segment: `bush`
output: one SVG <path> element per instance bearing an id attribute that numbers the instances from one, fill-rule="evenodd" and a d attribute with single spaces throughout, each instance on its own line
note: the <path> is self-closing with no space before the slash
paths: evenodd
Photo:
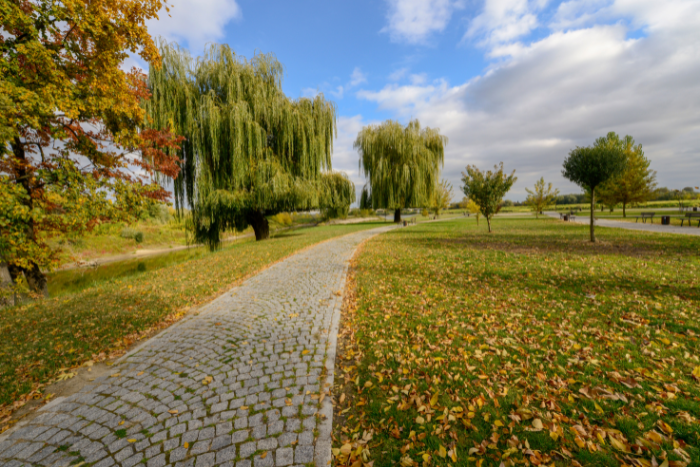
<path id="1" fill-rule="evenodd" d="M 128 227 L 126 227 L 121 230 L 120 236 L 123 238 L 130 239 L 134 239 L 134 238 L 136 234 L 136 230 L 133 229 Z"/>
<path id="2" fill-rule="evenodd" d="M 123 238 L 132 239 L 136 241 L 136 243 L 142 243 L 144 238 L 143 232 L 134 230 L 134 229 L 127 227 L 122 230 L 120 236 Z"/>
<path id="3" fill-rule="evenodd" d="M 275 223 L 281 226 L 291 226 L 293 222 L 292 216 L 288 213 L 279 213 L 271 217 L 271 220 Z"/>

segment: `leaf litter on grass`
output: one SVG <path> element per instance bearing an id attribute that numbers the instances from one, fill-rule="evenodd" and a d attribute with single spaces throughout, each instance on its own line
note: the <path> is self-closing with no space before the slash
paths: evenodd
<path id="1" fill-rule="evenodd" d="M 498 221 L 495 234 L 489 235 L 469 221 L 441 223 L 400 230 L 369 240 L 355 258 L 345 310 L 335 384 L 336 418 L 333 453 L 337 465 L 360 466 L 474 465 L 478 466 L 559 465 L 700 466 L 700 379 L 697 375 L 699 324 L 698 258 L 686 253 L 700 248 L 700 240 L 600 228 L 603 246 L 579 246 L 582 229 L 549 220 Z M 676 270 L 678 257 L 685 259 L 683 272 Z M 635 245 L 632 251 L 617 247 Z M 511 251 L 527 247 L 527 252 Z"/>

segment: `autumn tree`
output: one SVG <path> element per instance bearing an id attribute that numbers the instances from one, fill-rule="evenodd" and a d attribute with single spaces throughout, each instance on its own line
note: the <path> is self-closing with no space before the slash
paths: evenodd
<path id="1" fill-rule="evenodd" d="M 401 209 L 412 207 L 419 207 L 427 205 L 438 182 L 440 169 L 444 162 L 444 149 L 447 143 L 447 138 L 439 133 L 439 129 L 421 128 L 419 120 L 411 120 L 406 127 L 390 119 L 382 124 L 365 126 L 359 133 L 353 146 L 360 152 L 359 168 L 368 179 L 368 186 L 364 188 L 362 198 L 370 202 L 374 209 L 381 208 L 394 210 L 394 222 L 401 222 Z"/>
<path id="2" fill-rule="evenodd" d="M 535 214 L 537 218 L 540 213 L 555 203 L 556 199 L 559 194 L 559 190 L 552 187 L 552 183 L 546 184 L 542 176 L 541 179 L 536 182 L 533 190 L 526 188 L 527 195 L 525 202 Z"/>
<path id="3" fill-rule="evenodd" d="M 656 172 L 649 168 L 650 162 L 644 155 L 641 144 L 636 144 L 633 138 L 628 135 L 621 139 L 614 133 L 608 136 L 610 143 L 619 146 L 624 154 L 626 167 L 623 172 L 604 183 L 599 189 L 599 195 L 601 202 L 611 209 L 616 205 L 622 203 L 623 217 L 626 217 L 626 207 L 631 204 L 640 203 L 653 199 L 656 187 Z"/>
<path id="4" fill-rule="evenodd" d="M 336 218 L 343 218 L 347 217 L 350 205 L 355 202 L 356 198 L 355 186 L 343 172 L 327 172 L 322 174 L 321 179 L 321 191 L 319 197 L 319 207 L 322 213 L 323 217 L 331 219 Z"/>
<path id="5" fill-rule="evenodd" d="M 431 197 L 429 207 L 436 217 L 441 214 L 442 210 L 447 209 L 450 205 L 453 193 L 452 192 L 452 185 L 448 181 L 443 179 L 440 183 L 438 183 L 434 189 Z"/>
<path id="6" fill-rule="evenodd" d="M 510 189 L 517 179 L 514 171 L 509 175 L 504 174 L 503 163 L 499 165 L 494 166 L 494 170 L 482 171 L 474 166 L 468 165 L 465 172 L 462 173 L 463 189 L 464 194 L 479 207 L 479 211 L 486 218 L 489 232 L 492 232 L 491 223 L 492 218 L 500 209 L 502 200 L 505 195 Z"/>
<path id="7" fill-rule="evenodd" d="M 593 146 L 585 147 L 577 147 L 569 152 L 569 156 L 564 161 L 562 174 L 566 178 L 579 185 L 590 194 L 590 241 L 595 243 L 595 228 L 594 217 L 596 198 L 596 189 L 609 180 L 619 175 L 624 171 L 626 159 L 623 150 L 617 142 L 617 135 L 611 131 L 607 136 L 598 138 Z"/>
<path id="8" fill-rule="evenodd" d="M 322 171 L 330 170 L 333 139 L 336 132 L 336 106 L 320 94 L 314 98 L 289 99 L 282 91 L 283 66 L 272 54 L 258 54 L 249 60 L 238 55 L 227 45 L 211 45 L 202 57 L 195 59 L 176 45 L 163 44 L 161 48 L 162 66 L 150 68 L 148 83 L 153 96 L 146 107 L 154 125 L 159 128 L 172 122 L 173 130 L 187 138 L 178 154 L 182 161 L 180 174 L 174 182 L 176 206 L 179 210 L 189 205 L 192 217 L 191 230 L 194 240 L 214 248 L 219 245 L 222 231 L 234 228 L 240 230 L 252 225 L 257 240 L 269 238 L 269 226 L 266 216 L 284 212 L 318 208 Z"/>
<path id="9" fill-rule="evenodd" d="M 47 283 L 42 269 L 51 268 L 57 259 L 57 251 L 49 247 L 49 239 L 62 235 L 78 236 L 105 219 L 128 218 L 133 209 L 150 199 L 163 201 L 168 194 L 155 180 L 156 174 L 174 176 L 178 170 L 176 158 L 169 153 L 179 142 L 163 125 L 143 132 L 146 117 L 141 102 L 149 97 L 144 75 L 135 69 L 128 73 L 121 69 L 130 52 L 157 66 L 161 57 L 146 28 L 146 21 L 153 18 L 166 3 L 160 0 L 129 2 L 64 0 L 60 2 L 17 0 L 0 3 L 0 155 L 0 238 L 4 239 L 0 262 L 7 262 L 13 281 L 23 276 L 35 292 L 46 293 Z M 142 169 L 146 176 L 134 175 Z"/>

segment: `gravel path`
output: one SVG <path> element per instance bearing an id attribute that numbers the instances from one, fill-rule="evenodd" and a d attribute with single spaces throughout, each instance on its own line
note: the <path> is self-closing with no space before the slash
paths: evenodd
<path id="1" fill-rule="evenodd" d="M 332 406 L 327 394 L 332 385 L 335 344 L 348 261 L 362 240 L 394 227 L 390 226 L 351 234 L 316 245 L 273 266 L 216 299 L 197 315 L 183 320 L 119 360 L 110 376 L 100 378 L 74 395 L 48 404 L 34 420 L 0 437 L 0 466 L 65 466 L 82 464 L 94 467 L 132 466 L 161 467 L 168 465 L 180 467 L 265 467 L 314 464 L 324 467 L 330 462 Z"/>
<path id="2" fill-rule="evenodd" d="M 629 222 L 617 221 L 600 218 L 595 220 L 595 226 L 605 227 L 620 228 L 630 230 L 644 231 L 660 233 L 667 233 L 700 236 L 700 228 L 696 228 L 697 222 L 691 227 L 684 227 L 664 225 L 659 224 L 660 220 L 656 220 L 657 224 L 638 222 Z M 577 215 L 574 222 L 580 224 L 589 225 L 590 221 L 588 214 L 580 216 Z M 545 212 L 551 217 L 559 219 L 559 214 L 555 212 Z"/>

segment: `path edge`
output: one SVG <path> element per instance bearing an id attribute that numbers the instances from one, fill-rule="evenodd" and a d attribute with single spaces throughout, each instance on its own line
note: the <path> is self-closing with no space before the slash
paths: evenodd
<path id="1" fill-rule="evenodd" d="M 346 262 L 341 284 L 343 292 L 340 297 L 336 298 L 328 334 L 324 366 L 326 375 L 320 389 L 325 396 L 321 402 L 319 413 L 321 418 L 318 425 L 319 435 L 316 441 L 314 461 L 316 467 L 328 467 L 332 460 L 332 445 L 333 411 L 332 391 L 334 379 L 335 362 L 337 351 L 338 334 L 343 306 L 346 293 L 347 279 L 351 261 L 362 246 L 369 240 L 378 235 L 388 232 L 394 228 L 387 228 L 366 238 L 357 245 Z"/>

